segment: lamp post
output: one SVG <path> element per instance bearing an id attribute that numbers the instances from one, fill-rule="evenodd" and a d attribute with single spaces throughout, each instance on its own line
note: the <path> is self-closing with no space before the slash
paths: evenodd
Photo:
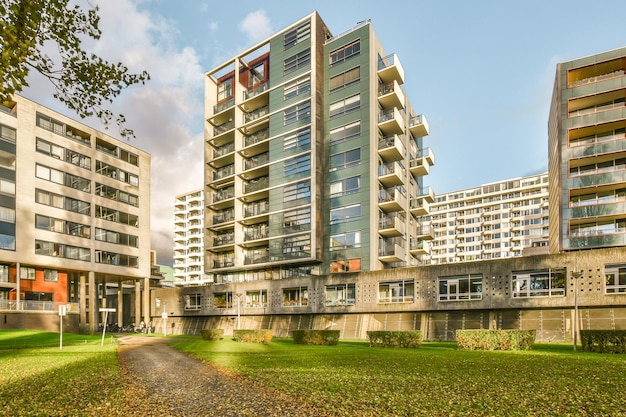
<path id="1" fill-rule="evenodd" d="M 579 322 L 578 315 L 578 280 L 583 275 L 582 271 L 572 271 L 571 275 L 574 280 L 575 287 L 574 308 L 574 315 L 575 313 L 574 322 L 573 350 L 575 351 L 577 350 L 578 330 L 578 320 Z"/>

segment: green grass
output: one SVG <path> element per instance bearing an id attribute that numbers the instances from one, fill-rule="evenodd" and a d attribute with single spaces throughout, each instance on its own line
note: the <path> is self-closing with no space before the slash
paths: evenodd
<path id="1" fill-rule="evenodd" d="M 340 341 L 338 346 L 295 345 L 290 339 L 275 339 L 268 345 L 238 343 L 225 339 L 220 341 L 182 341 L 172 343 L 175 347 L 314 405 L 334 416 L 622 416 L 626 416 L 626 403 L 623 395 L 626 390 L 626 358 L 622 355 L 602 355 L 572 351 L 572 345 L 536 345 L 533 351 L 510 352 L 457 351 L 453 343 L 424 343 L 420 349 L 398 349 L 370 348 L 364 341 Z"/>
<path id="2" fill-rule="evenodd" d="M 63 349 L 59 349 L 59 333 L 29 331 L 0 331 L 0 416 L 59 416 L 82 415 L 107 415 L 104 411 L 120 404 L 122 396 L 122 381 L 119 371 L 116 352 L 118 346 L 108 336 L 101 347 L 101 337 L 95 336 L 63 334 Z"/>

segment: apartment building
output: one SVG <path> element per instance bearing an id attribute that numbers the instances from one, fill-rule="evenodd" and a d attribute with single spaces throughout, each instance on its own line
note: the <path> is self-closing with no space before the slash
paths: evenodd
<path id="1" fill-rule="evenodd" d="M 413 109 L 402 88 L 406 76 L 398 56 L 384 51 L 368 20 L 334 37 L 315 11 L 205 74 L 206 143 L 205 150 L 205 226 L 206 270 L 217 283 L 276 279 L 332 273 L 378 270 L 418 264 L 416 252 L 422 238 L 423 218 L 435 194 L 422 183 L 435 159 L 431 150 L 423 147 L 423 137 L 429 134 L 426 118 Z"/>
<path id="2" fill-rule="evenodd" d="M 430 206 L 430 215 L 425 223 L 431 240 L 423 240 L 424 259 L 425 263 L 438 264 L 504 258 L 520 256 L 529 248 L 547 245 L 548 239 L 548 173 L 506 180 L 486 184 L 472 188 L 436 195 L 434 202 Z"/>
<path id="3" fill-rule="evenodd" d="M 9 314 L 5 316 L 4 325 L 10 327 L 28 322 L 28 313 L 33 311 L 57 311 L 60 305 L 72 315 L 77 330 L 93 332 L 101 320 L 100 308 L 116 308 L 111 318 L 119 323 L 131 319 L 137 321 L 149 316 L 149 295 L 140 296 L 140 286 L 142 279 L 147 289 L 150 272 L 150 156 L 134 147 L 17 95 L 12 102 L 2 103 L 0 114 L 0 308 Z M 117 288 L 114 305 L 106 305 L 106 293 Z M 136 289 L 136 295 L 130 296 L 125 289 Z"/>
<path id="4" fill-rule="evenodd" d="M 550 249 L 552 253 L 596 248 L 625 246 L 626 240 L 626 47 L 558 64 L 556 74 L 549 119 L 550 191 Z"/>
<path id="5" fill-rule="evenodd" d="M 213 281 L 206 278 L 204 271 L 204 190 L 201 189 L 179 195 L 175 197 L 174 224 L 174 285 L 204 285 Z"/>

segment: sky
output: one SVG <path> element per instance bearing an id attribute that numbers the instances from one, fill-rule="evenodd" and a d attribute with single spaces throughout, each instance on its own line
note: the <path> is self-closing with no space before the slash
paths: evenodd
<path id="1" fill-rule="evenodd" d="M 152 155 L 152 189 L 151 210 L 152 248 L 157 250 L 157 263 L 172 265 L 175 196 L 203 188 L 203 112 L 204 74 L 230 58 L 314 11 L 318 12 L 332 34 L 339 34 L 369 18 L 386 53 L 396 53 L 405 71 L 404 90 L 415 111 L 426 116 L 431 131 L 423 142 L 435 154 L 435 165 L 423 182 L 438 194 L 469 188 L 487 183 L 546 172 L 548 168 L 547 121 L 557 63 L 626 46 L 624 27 L 626 1 L 500 0 L 397 0 L 389 3 L 365 0 L 255 1 L 239 0 L 235 3 L 211 0 L 92 0 L 87 4 L 98 5 L 102 35 L 99 41 L 85 43 L 84 48 L 114 62 L 124 62 L 131 72 L 149 71 L 151 79 L 146 85 L 130 87 L 110 105 L 112 111 L 126 115 L 127 127 L 135 130 L 136 138 L 122 139 Z M 22 95 L 70 117 L 79 118 L 52 99 L 52 89 L 34 75 Z M 97 120 L 82 121 L 97 129 L 104 129 Z M 113 137 L 121 138 L 113 126 L 106 131 Z"/>

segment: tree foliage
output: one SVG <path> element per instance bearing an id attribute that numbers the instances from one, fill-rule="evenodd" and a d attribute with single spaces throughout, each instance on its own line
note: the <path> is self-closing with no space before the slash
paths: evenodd
<path id="1" fill-rule="evenodd" d="M 128 68 L 122 63 L 111 63 L 97 55 L 86 51 L 82 47 L 82 40 L 90 38 L 96 40 L 100 38 L 98 7 L 85 10 L 79 5 L 71 5 L 69 0 L 0 0 L 0 101 L 10 101 L 12 95 L 21 91 L 23 87 L 28 86 L 27 79 L 31 70 L 35 70 L 50 80 L 55 89 L 54 97 L 83 118 L 96 115 L 107 127 L 114 122 L 118 125 L 122 136 L 134 136 L 134 132 L 124 126 L 125 118 L 122 114 L 115 114 L 105 107 L 126 87 L 149 80 L 149 74 L 145 71 L 138 74 L 129 73 Z"/>

